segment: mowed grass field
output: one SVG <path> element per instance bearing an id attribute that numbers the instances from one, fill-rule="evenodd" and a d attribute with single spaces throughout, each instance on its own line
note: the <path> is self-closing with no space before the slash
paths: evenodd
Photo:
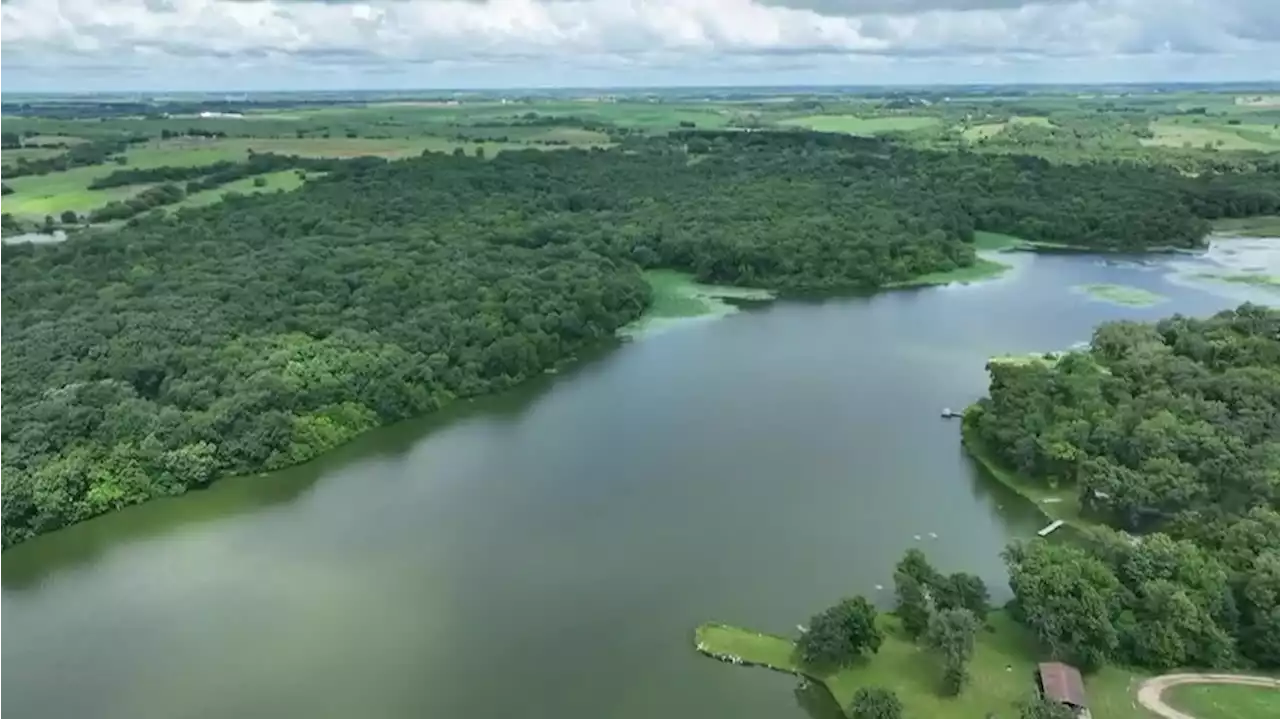
<path id="1" fill-rule="evenodd" d="M 957 698 L 940 696 L 942 666 L 936 655 L 906 638 L 896 617 L 881 614 L 880 621 L 886 637 L 879 651 L 859 664 L 830 673 L 810 673 L 798 664 L 792 639 L 716 624 L 703 625 L 695 632 L 695 641 L 703 651 L 738 657 L 743 660 L 810 677 L 826 686 L 840 707 L 847 707 L 860 687 L 880 686 L 895 691 L 903 704 L 905 717 L 927 717 L 931 719 L 1017 719 L 1019 704 L 1035 695 L 1033 673 L 1039 654 L 1030 635 L 1002 611 L 991 613 L 987 627 L 977 637 L 974 656 L 970 666 L 971 682 Z M 1150 719 L 1150 715 L 1137 706 L 1133 696 L 1143 676 L 1112 666 L 1085 678 L 1093 716 L 1108 719 Z"/>
<path id="2" fill-rule="evenodd" d="M 892 116 L 864 117 L 852 115 L 815 115 L 788 119 L 780 121 L 780 125 L 806 128 L 821 132 L 843 133 L 864 136 L 869 136 L 897 132 L 908 132 L 934 126 L 941 123 L 941 119 L 937 117 L 911 116 Z"/>
<path id="3" fill-rule="evenodd" d="M 40 219 L 47 215 L 57 215 L 66 210 L 82 213 L 102 206 L 113 200 L 125 200 L 145 188 L 146 184 L 94 190 L 88 189 L 88 185 L 96 178 L 119 168 L 115 165 L 76 168 L 63 172 L 21 177 L 5 181 L 15 192 L 4 197 L 3 204 L 4 212 L 11 213 L 15 216 Z"/>
<path id="4" fill-rule="evenodd" d="M 1274 719 L 1280 716 L 1280 690 L 1265 687 L 1222 684 L 1185 684 L 1171 687 L 1165 691 L 1163 698 L 1167 704 L 1198 719 Z"/>

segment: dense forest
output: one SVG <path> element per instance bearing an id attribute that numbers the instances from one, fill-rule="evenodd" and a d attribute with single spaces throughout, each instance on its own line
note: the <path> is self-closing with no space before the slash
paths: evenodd
<path id="1" fill-rule="evenodd" d="M 394 163 L 368 158 L 332 164 L 329 174 L 292 193 L 233 198 L 209 207 L 136 217 L 117 230 L 57 244 L 9 246 L 3 256 L 4 376 L 4 541 L 6 545 L 118 507 L 200 486 L 220 476 L 280 467 L 313 457 L 367 429 L 521 381 L 613 333 L 642 312 L 650 297 L 639 268 L 662 266 L 692 270 L 702 280 L 792 291 L 875 286 L 974 263 L 973 233 L 976 228 L 1080 246 L 1131 249 L 1199 243 L 1208 217 L 1280 209 L 1276 168 L 1247 176 L 1184 176 L 1165 170 L 1119 164 L 1056 166 L 1035 158 L 927 153 L 876 141 L 801 133 L 685 133 L 670 139 L 636 140 L 617 150 L 507 151 L 492 159 L 435 154 Z"/>
<path id="2" fill-rule="evenodd" d="M 1176 316 L 1154 324 L 1115 322 L 1097 328 L 1089 350 L 1042 362 L 992 363 L 990 394 L 966 415 L 966 429 L 1004 464 L 1039 482 L 1076 488 L 1087 515 L 1131 534 L 1101 529 L 1082 547 L 1041 542 L 1011 548 L 1007 555 L 1017 607 L 1025 621 L 1060 655 L 1090 668 L 1115 660 L 1161 669 L 1183 666 L 1280 665 L 1280 310 L 1246 305 L 1204 320 Z"/>

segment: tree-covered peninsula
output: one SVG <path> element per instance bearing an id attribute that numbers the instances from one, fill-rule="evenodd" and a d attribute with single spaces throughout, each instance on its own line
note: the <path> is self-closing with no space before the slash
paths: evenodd
<path id="1" fill-rule="evenodd" d="M 1067 353 L 1054 362 L 992 362 L 990 393 L 965 415 L 968 438 L 1031 484 L 1074 488 L 1086 519 L 1100 524 L 1081 545 L 1040 542 L 1011 547 L 1007 553 L 1017 614 L 1054 654 L 1090 668 L 1114 661 L 1157 669 L 1180 667 L 1280 667 L 1280 311 L 1248 304 L 1204 320 L 1175 316 L 1156 323 L 1116 322 L 1099 326 L 1088 351 Z"/>
<path id="2" fill-rule="evenodd" d="M 1280 211 L 1277 168 L 1188 177 L 1166 169 L 1113 163 L 1055 165 L 1036 158 L 922 151 L 880 141 L 807 133 L 741 132 L 638 139 L 611 150 L 511 151 L 490 159 L 434 154 L 398 162 L 366 158 L 331 164 L 329 174 L 294 192 L 239 197 L 205 208 L 149 212 L 118 227 L 55 244 L 7 246 L 3 255 L 4 545 L 121 507 L 201 486 L 221 476 L 273 469 L 308 459 L 368 429 L 511 385 L 549 368 L 640 316 L 651 299 L 640 269 L 664 267 L 693 272 L 700 281 L 797 291 L 879 287 L 974 264 L 973 232 L 983 230 L 1085 248 L 1126 249 L 1196 245 L 1213 218 Z"/>

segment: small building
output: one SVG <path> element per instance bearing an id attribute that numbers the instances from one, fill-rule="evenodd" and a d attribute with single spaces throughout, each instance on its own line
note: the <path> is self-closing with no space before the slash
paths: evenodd
<path id="1" fill-rule="evenodd" d="M 1057 662 L 1048 662 L 1037 665 L 1036 682 L 1038 691 L 1044 699 L 1062 704 L 1071 709 L 1080 719 L 1089 719 L 1090 715 L 1082 677 L 1078 669 L 1072 666 Z"/>

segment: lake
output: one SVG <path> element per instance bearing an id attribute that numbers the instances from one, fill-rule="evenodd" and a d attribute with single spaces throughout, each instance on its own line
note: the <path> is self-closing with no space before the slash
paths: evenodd
<path id="1" fill-rule="evenodd" d="M 1015 270 L 992 282 L 818 301 L 780 301 L 709 321 L 692 321 L 642 336 L 512 392 L 375 432 L 315 462 L 271 475 L 226 480 L 208 490 L 123 511 L 24 544 L 3 554 L 3 711 L 11 719 L 78 716 L 106 719 L 402 717 L 677 717 L 802 718 L 808 716 L 789 676 L 740 670 L 698 656 L 690 645 L 694 625 L 713 619 L 785 634 L 843 595 L 862 593 L 888 606 L 893 565 L 907 547 L 922 547 L 941 569 L 975 571 L 988 581 L 998 602 L 1009 597 L 999 552 L 1013 538 L 1032 536 L 1042 523 L 1034 510 L 987 478 L 961 451 L 958 422 L 940 419 L 942 407 L 962 408 L 985 393 L 985 358 L 996 354 L 1061 349 L 1086 339 L 1101 320 L 1211 313 L 1245 300 L 1276 301 L 1273 288 L 1205 279 L 1213 256 L 1136 260 L 1074 255 L 1017 255 Z M 1150 307 L 1111 305 L 1073 287 L 1129 285 L 1166 298 Z"/>

